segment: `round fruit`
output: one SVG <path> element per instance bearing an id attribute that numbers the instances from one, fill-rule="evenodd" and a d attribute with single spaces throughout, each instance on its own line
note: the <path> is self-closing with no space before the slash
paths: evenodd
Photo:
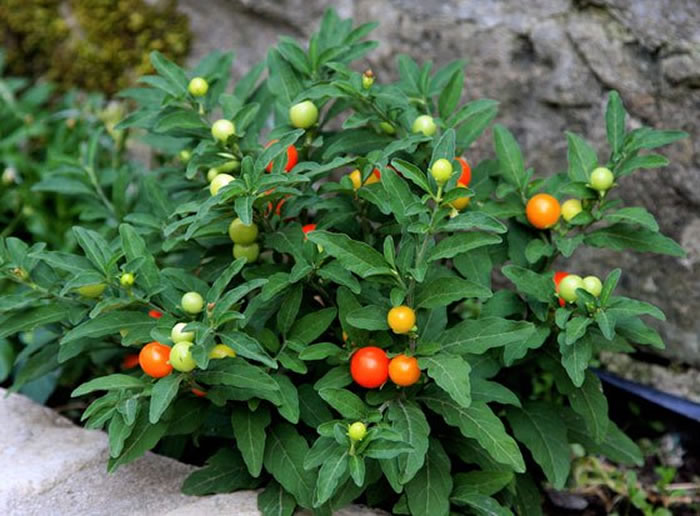
<path id="1" fill-rule="evenodd" d="M 82 286 L 76 289 L 77 293 L 84 297 L 91 298 L 96 298 L 100 296 L 107 289 L 107 285 L 103 283 L 96 283 Z"/>
<path id="2" fill-rule="evenodd" d="M 387 323 L 394 333 L 403 334 L 410 332 L 415 325 L 416 319 L 415 311 L 411 308 L 405 305 L 401 305 L 390 309 L 387 315 Z"/>
<path id="3" fill-rule="evenodd" d="M 349 425 L 347 434 L 352 441 L 362 441 L 366 437 L 367 433 L 367 428 L 365 424 L 361 422 L 357 421 Z"/>
<path id="4" fill-rule="evenodd" d="M 389 376 L 394 384 L 405 387 L 415 384 L 420 377 L 421 372 L 416 358 L 400 354 L 393 358 L 389 364 Z"/>
<path id="5" fill-rule="evenodd" d="M 170 357 L 171 348 L 158 342 L 151 342 L 142 348 L 139 354 L 139 363 L 145 374 L 154 378 L 161 378 L 170 374 L 173 368 L 169 361 Z"/>
<path id="6" fill-rule="evenodd" d="M 562 279 L 570 274 L 562 271 L 558 271 L 554 273 L 553 280 L 555 284 L 555 291 L 558 296 L 559 292 L 559 285 Z M 566 302 L 560 297 L 558 298 L 559 302 L 559 303 L 562 307 L 566 305 Z"/>
<path id="7" fill-rule="evenodd" d="M 232 175 L 222 173 L 215 176 L 212 180 L 209 187 L 210 192 L 212 196 L 217 195 L 220 189 L 227 185 L 236 179 Z"/>
<path id="8" fill-rule="evenodd" d="M 461 173 L 460 177 L 457 182 L 461 185 L 468 186 L 471 181 L 471 167 L 465 159 L 461 157 L 454 158 L 459 162 L 461 169 Z"/>
<path id="9" fill-rule="evenodd" d="M 122 367 L 124 369 L 131 369 L 139 365 L 139 354 L 132 353 L 127 355 L 123 358 Z"/>
<path id="10" fill-rule="evenodd" d="M 200 97 L 205 96 L 207 92 L 209 87 L 208 82 L 204 78 L 196 77 L 191 79 L 188 86 L 188 90 L 190 94 L 196 97 Z"/>
<path id="11" fill-rule="evenodd" d="M 287 161 L 285 167 L 285 172 L 290 172 L 298 162 L 298 151 L 294 145 L 287 146 Z M 266 170 L 268 172 L 272 172 L 273 162 L 271 162 L 267 165 Z M 279 140 L 274 139 L 276 140 L 272 140 L 265 146 L 266 148 Z"/>
<path id="12" fill-rule="evenodd" d="M 210 183 L 221 173 L 219 169 L 215 167 L 213 167 L 208 170 L 207 175 L 207 181 Z"/>
<path id="13" fill-rule="evenodd" d="M 306 235 L 311 232 L 315 230 L 317 225 L 313 223 L 309 224 L 307 224 L 303 226 L 302 227 L 302 232 Z"/>
<path id="14" fill-rule="evenodd" d="M 614 176 L 612 172 L 608 169 L 604 167 L 598 167 L 591 172 L 590 183 L 590 187 L 600 192 L 607 191 L 613 185 L 614 181 Z"/>
<path id="15" fill-rule="evenodd" d="M 576 290 L 580 288 L 584 288 L 583 280 L 579 275 L 569 274 L 560 281 L 559 286 L 559 294 L 565 301 L 573 303 L 577 300 L 577 295 Z"/>
<path id="16" fill-rule="evenodd" d="M 379 123 L 379 126 L 381 130 L 385 133 L 389 135 L 392 135 L 396 133 L 396 129 L 391 123 L 383 121 Z"/>
<path id="17" fill-rule="evenodd" d="M 577 215 L 582 212 L 582 204 L 580 200 L 576 199 L 569 199 L 561 205 L 561 213 L 565 221 L 569 222 Z"/>
<path id="18" fill-rule="evenodd" d="M 190 314 L 197 314 L 201 312 L 204 306 L 204 299 L 199 293 L 192 291 L 193 292 L 188 292 L 183 295 L 181 301 L 181 305 L 184 311 Z"/>
<path id="19" fill-rule="evenodd" d="M 598 277 L 594 276 L 588 276 L 583 279 L 583 288 L 588 292 L 595 297 L 599 297 L 602 291 L 603 286 L 601 281 Z"/>
<path id="20" fill-rule="evenodd" d="M 170 351 L 170 363 L 175 370 L 183 372 L 189 372 L 196 368 L 196 363 L 192 355 L 191 348 L 193 345 L 191 342 L 183 341 L 175 344 Z"/>
<path id="21" fill-rule="evenodd" d="M 184 330 L 188 323 L 183 322 L 179 322 L 172 327 L 171 332 L 171 339 L 174 343 L 185 342 L 193 342 L 195 336 L 194 332 Z"/>
<path id="22" fill-rule="evenodd" d="M 207 393 L 204 391 L 196 388 L 192 388 L 191 391 L 195 396 L 200 397 L 206 397 Z"/>
<path id="23" fill-rule="evenodd" d="M 134 274 L 126 272 L 128 273 L 123 273 L 120 278 L 120 284 L 125 287 L 129 287 L 133 285 L 135 281 L 135 279 Z"/>
<path id="24" fill-rule="evenodd" d="M 233 249 L 233 255 L 235 259 L 241 258 L 245 258 L 248 263 L 254 263 L 258 258 L 260 251 L 258 243 L 253 243 L 248 245 L 238 244 L 234 244 Z"/>
<path id="25" fill-rule="evenodd" d="M 188 163 L 191 158 L 191 153 L 188 149 L 184 149 L 180 151 L 178 155 L 180 160 L 184 163 Z"/>
<path id="26" fill-rule="evenodd" d="M 452 201 L 450 204 L 456 210 L 460 211 L 467 207 L 470 201 L 470 196 L 463 196 L 465 197 L 460 197 Z M 458 183 L 456 188 L 468 188 L 465 184 Z"/>
<path id="27" fill-rule="evenodd" d="M 358 349 L 352 356 L 350 367 L 352 379 L 359 385 L 366 388 L 375 388 L 380 386 L 385 383 L 388 377 L 388 370 L 389 360 L 384 350 L 373 346 L 369 346 Z"/>
<path id="28" fill-rule="evenodd" d="M 450 178 L 453 172 L 453 167 L 450 161 L 446 159 L 443 158 L 436 160 L 430 170 L 432 176 L 439 185 L 442 185 L 447 182 Z"/>
<path id="29" fill-rule="evenodd" d="M 259 233 L 258 226 L 254 223 L 248 224 L 244 224 L 240 218 L 235 218 L 228 227 L 228 233 L 233 243 L 246 245 L 251 244 L 256 241 Z"/>
<path id="30" fill-rule="evenodd" d="M 218 344 L 210 351 L 209 356 L 210 359 L 214 359 L 235 358 L 236 354 L 234 350 L 229 346 L 222 344 Z"/>
<path id="31" fill-rule="evenodd" d="M 163 314 L 160 311 L 151 309 L 148 313 L 149 317 L 156 319 L 160 319 L 161 318 Z"/>
<path id="32" fill-rule="evenodd" d="M 556 198 L 548 194 L 541 193 L 535 195 L 527 202 L 526 209 L 526 215 L 529 222 L 535 227 L 539 229 L 546 229 L 555 225 L 559 219 L 561 211 L 560 205 Z"/>
<path id="33" fill-rule="evenodd" d="M 307 129 L 316 123 L 318 119 L 318 109 L 312 102 L 307 100 L 292 106 L 289 111 L 290 123 L 297 128 Z"/>
<path id="34" fill-rule="evenodd" d="M 419 115 L 414 121 L 412 127 L 412 133 L 422 133 L 426 136 L 433 136 L 437 129 L 437 127 L 432 117 L 428 115 Z"/>
<path id="35" fill-rule="evenodd" d="M 212 125 L 211 132 L 214 139 L 224 143 L 228 140 L 229 137 L 235 134 L 235 125 L 231 121 L 224 119 L 219 119 Z"/>
<path id="36" fill-rule="evenodd" d="M 363 73 L 362 78 L 362 85 L 364 89 L 370 89 L 373 84 L 375 80 L 374 72 L 370 69 L 368 69 Z"/>

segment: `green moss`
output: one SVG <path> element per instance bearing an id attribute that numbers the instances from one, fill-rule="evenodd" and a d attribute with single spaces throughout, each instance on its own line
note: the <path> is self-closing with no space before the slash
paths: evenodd
<path id="1" fill-rule="evenodd" d="M 172 59 L 180 62 L 188 51 L 190 36 L 187 17 L 176 12 L 174 0 L 149 5 L 143 0 L 3 0 L 0 4 L 0 44 L 6 48 L 8 67 L 12 74 L 48 78 L 64 89 L 74 86 L 113 93 L 133 83 L 136 78 L 151 71 L 148 55 L 152 50 L 159 50 Z"/>

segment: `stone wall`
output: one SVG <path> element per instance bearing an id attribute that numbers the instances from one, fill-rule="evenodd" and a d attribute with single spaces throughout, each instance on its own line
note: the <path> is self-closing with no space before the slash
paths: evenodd
<path id="1" fill-rule="evenodd" d="M 662 230 L 680 242 L 689 252 L 684 260 L 631 253 L 620 254 L 593 249 L 583 249 L 564 267 L 585 274 L 605 275 L 612 267 L 623 266 L 622 292 L 657 304 L 666 312 L 669 322 L 659 325 L 672 358 L 700 365 L 700 160 L 697 141 L 700 100 L 700 11 L 697 0 L 446 0 L 442 1 L 408 0 L 179 0 L 179 10 L 189 15 L 194 35 L 192 60 L 215 48 L 233 48 L 238 53 L 233 73 L 238 77 L 262 56 L 280 33 L 305 39 L 316 27 L 325 7 L 333 4 L 342 16 L 352 16 L 361 22 L 375 20 L 382 23 L 372 36 L 382 43 L 368 58 L 379 79 L 395 77 L 395 56 L 401 52 L 440 65 L 459 57 L 468 60 L 466 91 L 467 98 L 489 97 L 501 102 L 499 121 L 513 130 L 522 146 L 528 163 L 542 176 L 566 167 L 565 128 L 586 136 L 602 153 L 607 152 L 603 115 L 607 90 L 618 89 L 630 114 L 629 124 L 681 129 L 691 133 L 691 138 L 663 150 L 673 164 L 662 170 L 645 171 L 623 179 L 614 194 L 644 206 L 658 217 Z M 490 135 L 485 135 L 469 156 L 474 161 L 491 154 Z"/>

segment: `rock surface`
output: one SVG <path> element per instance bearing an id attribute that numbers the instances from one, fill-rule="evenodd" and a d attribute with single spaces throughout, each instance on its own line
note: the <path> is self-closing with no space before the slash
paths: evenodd
<path id="1" fill-rule="evenodd" d="M 304 39 L 315 29 L 326 6 L 332 5 L 344 16 L 353 16 L 359 22 L 378 20 L 382 25 L 372 34 L 381 44 L 363 65 L 370 65 L 379 79 L 395 77 L 395 56 L 401 52 L 440 65 L 457 58 L 467 59 L 466 98 L 489 97 L 502 103 L 498 120 L 513 130 L 523 148 L 527 163 L 543 176 L 566 167 L 566 144 L 562 131 L 571 130 L 585 136 L 598 150 L 602 160 L 606 152 L 604 114 L 606 91 L 617 88 L 629 112 L 628 128 L 645 124 L 660 128 L 684 129 L 692 137 L 662 150 L 673 163 L 665 169 L 644 171 L 624 179 L 614 193 L 655 213 L 663 231 L 681 243 L 689 253 L 682 259 L 631 253 L 620 254 L 593 249 L 582 250 L 562 267 L 581 273 L 603 275 L 618 265 L 625 269 L 619 292 L 652 302 L 664 309 L 669 321 L 658 326 L 668 345 L 667 355 L 679 361 L 700 365 L 700 251 L 700 156 L 698 149 L 698 114 L 700 106 L 700 11 L 696 0 L 533 0 L 525 2 L 454 0 L 431 2 L 416 0 L 179 0 L 179 10 L 189 15 L 194 35 L 193 61 L 213 49 L 235 48 L 234 76 L 240 77 L 282 33 Z M 486 133 L 469 154 L 473 162 L 492 154 L 490 135 Z"/>
<path id="2" fill-rule="evenodd" d="M 248 491 L 204 497 L 183 496 L 179 490 L 184 479 L 194 468 L 165 457 L 150 453 L 110 474 L 106 473 L 106 463 L 109 453 L 106 433 L 81 429 L 48 408 L 36 404 L 23 396 L 13 394 L 7 397 L 5 389 L 0 389 L 0 420 L 2 424 L 0 435 L 0 512 L 4 516 L 27 516 L 53 514 L 64 516 L 80 515 L 107 516 L 118 514 L 158 516 L 212 516 L 225 515 L 258 516 L 256 491 Z M 336 513 L 347 516 L 371 516 L 379 513 L 357 506 L 352 506 Z"/>

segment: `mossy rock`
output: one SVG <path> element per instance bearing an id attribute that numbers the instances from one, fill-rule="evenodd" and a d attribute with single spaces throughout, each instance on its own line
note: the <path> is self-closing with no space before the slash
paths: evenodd
<path id="1" fill-rule="evenodd" d="M 0 45 L 7 49 L 7 64 L 12 75 L 46 77 L 64 89 L 77 86 L 90 90 L 99 90 L 111 94 L 130 85 L 138 77 L 152 72 L 148 56 L 152 50 L 159 50 L 174 61 L 180 61 L 187 55 L 191 37 L 187 17 L 177 12 L 175 0 L 169 0 L 150 5 L 143 0 L 3 0 L 0 5 Z"/>

